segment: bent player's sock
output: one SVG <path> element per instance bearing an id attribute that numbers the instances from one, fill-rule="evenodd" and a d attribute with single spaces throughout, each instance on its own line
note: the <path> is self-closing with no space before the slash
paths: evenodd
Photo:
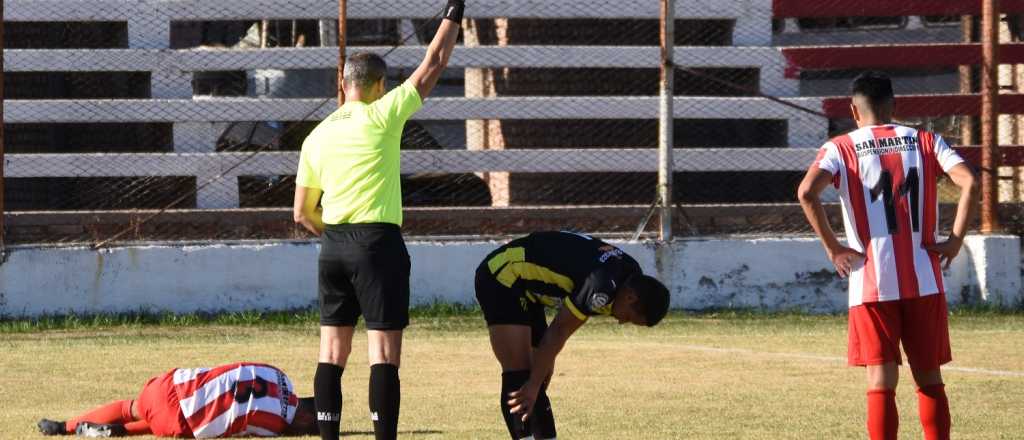
<path id="1" fill-rule="evenodd" d="M 396 440 L 401 398 L 400 387 L 399 368 L 391 364 L 376 364 L 371 366 L 369 386 L 369 407 L 373 423 L 376 440 Z"/>
<path id="2" fill-rule="evenodd" d="M 342 404 L 341 378 L 345 368 L 329 363 L 319 363 L 314 376 L 314 403 L 317 415 L 317 423 L 320 434 L 322 440 L 339 440 Z"/>
<path id="3" fill-rule="evenodd" d="M 79 423 L 86 422 L 97 424 L 126 424 L 132 422 L 131 408 L 132 400 L 122 400 L 109 403 L 103 406 L 94 409 L 82 415 L 69 420 L 65 424 L 65 431 L 68 433 L 74 433 Z"/>
<path id="4" fill-rule="evenodd" d="M 898 425 L 899 421 L 895 398 L 895 391 L 890 389 L 876 389 L 867 391 L 868 414 L 867 419 L 867 424 L 870 440 L 897 440 Z"/>
<path id="5" fill-rule="evenodd" d="M 555 422 L 550 401 L 546 393 L 547 385 L 545 384 L 539 392 L 534 407 L 530 422 L 533 435 L 536 440 L 556 440 L 556 433 Z"/>
<path id="6" fill-rule="evenodd" d="M 947 440 L 950 438 L 951 420 L 948 400 L 942 383 L 919 388 L 917 392 L 919 405 L 919 414 L 926 440 Z"/>
<path id="7" fill-rule="evenodd" d="M 502 373 L 502 385 L 500 397 L 500 406 L 510 437 L 514 440 L 532 439 L 532 435 L 531 423 L 522 421 L 521 415 L 511 413 L 511 408 L 508 404 L 509 394 L 520 389 L 529 379 L 530 375 L 530 370 L 517 370 L 515 371 L 507 371 Z"/>

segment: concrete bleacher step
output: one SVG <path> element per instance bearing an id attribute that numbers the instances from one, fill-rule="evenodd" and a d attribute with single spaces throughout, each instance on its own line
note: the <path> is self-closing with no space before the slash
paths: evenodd
<path id="1" fill-rule="evenodd" d="M 8 0 L 5 19 L 14 23 L 45 23 L 101 22 L 118 29 L 114 49 L 24 49 L 4 51 L 8 71 L 24 73 L 136 71 L 149 73 L 149 94 L 138 99 L 37 99 L 8 101 L 4 122 L 17 125 L 120 124 L 173 125 L 170 137 L 175 153 L 126 157 L 59 154 L 44 158 L 16 154 L 9 168 L 14 175 L 61 178 L 60 174 L 95 177 L 121 173 L 147 173 L 155 162 L 163 162 L 163 168 L 194 177 L 197 183 L 217 180 L 200 191 L 198 205 L 205 207 L 236 207 L 240 192 L 234 179 L 215 179 L 236 158 L 226 155 L 199 156 L 201 164 L 180 152 L 212 153 L 219 126 L 223 122 L 316 120 L 324 117 L 334 108 L 332 99 L 224 98 L 193 96 L 193 73 L 221 70 L 332 69 L 338 64 L 336 47 L 290 49 L 244 50 L 171 49 L 171 31 L 185 22 L 242 21 L 275 18 L 316 20 L 337 18 L 337 2 L 320 0 L 222 0 L 215 2 L 194 0 Z M 656 69 L 659 52 L 651 31 L 660 14 L 657 2 L 639 2 L 625 9 L 620 2 L 508 0 L 482 0 L 471 3 L 466 15 L 475 19 L 508 18 L 524 29 L 544 28 L 546 20 L 556 20 L 564 31 L 591 21 L 604 23 L 621 22 L 646 30 L 640 46 L 553 45 L 539 32 L 513 34 L 505 47 L 489 46 L 459 48 L 453 58 L 453 67 L 468 69 L 498 67 L 529 69 L 565 68 L 584 69 Z M 813 109 L 821 109 L 821 100 L 796 98 L 799 82 L 785 77 L 785 57 L 771 45 L 772 2 L 764 0 L 679 0 L 676 17 L 687 25 L 679 34 L 682 42 L 720 45 L 715 47 L 684 46 L 675 51 L 679 65 L 685 68 L 754 70 L 744 85 Z M 422 121 L 460 121 L 480 119 L 548 120 L 591 119 L 601 121 L 655 119 L 657 106 L 654 96 L 500 96 L 492 99 L 434 98 L 416 118 Z M 820 117 L 751 97 L 677 97 L 675 118 L 694 120 L 785 120 L 786 145 L 814 146 L 826 135 L 827 123 Z M 353 20 L 385 18 L 424 19 L 439 13 L 437 6 L 417 0 L 396 0 L 386 3 L 367 0 L 351 0 L 348 13 Z M 410 68 L 420 61 L 424 47 L 400 47 L 388 60 L 396 68 Z M 290 174 L 265 161 L 253 160 L 259 167 L 247 170 L 253 175 Z M 145 139 L 139 139 L 139 149 L 152 149 Z M 564 165 L 562 171 L 577 171 L 577 165 Z M 114 158 L 138 166 L 115 165 Z M 702 32 L 715 38 L 696 38 Z M 517 143 L 530 144 L 528 136 Z"/>

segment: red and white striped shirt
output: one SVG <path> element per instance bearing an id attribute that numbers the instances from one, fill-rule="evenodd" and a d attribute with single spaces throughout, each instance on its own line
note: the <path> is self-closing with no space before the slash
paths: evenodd
<path id="1" fill-rule="evenodd" d="M 251 363 L 237 363 L 214 368 L 176 369 L 173 373 L 174 387 L 180 402 L 182 413 L 196 438 L 211 438 L 247 435 L 270 437 L 283 433 L 293 420 L 298 402 L 291 380 L 280 370 L 270 365 Z"/>
<path id="2" fill-rule="evenodd" d="M 813 166 L 831 173 L 840 195 L 848 246 L 866 255 L 863 265 L 855 267 L 849 278 L 849 306 L 853 307 L 865 303 L 915 298 L 943 292 L 943 282 L 938 256 L 929 254 L 922 246 L 936 242 L 938 222 L 937 178 L 964 160 L 939 137 L 933 133 L 898 125 L 881 125 L 861 128 L 850 133 L 833 139 L 822 147 Z"/>

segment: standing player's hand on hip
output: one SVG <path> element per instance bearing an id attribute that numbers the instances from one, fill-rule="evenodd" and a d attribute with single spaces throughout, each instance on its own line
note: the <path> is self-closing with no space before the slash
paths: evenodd
<path id="1" fill-rule="evenodd" d="M 836 248 L 827 250 L 829 258 L 833 263 L 839 275 L 844 278 L 848 277 L 853 270 L 855 264 L 865 260 L 865 255 L 851 248 L 841 246 L 837 246 Z"/>
<path id="2" fill-rule="evenodd" d="M 951 237 L 945 241 L 929 245 L 922 246 L 929 252 L 938 255 L 941 263 L 945 269 L 949 268 L 953 259 L 958 255 L 963 244 L 963 239 L 958 237 Z"/>
<path id="3" fill-rule="evenodd" d="M 526 421 L 531 413 L 537 397 L 539 393 L 540 385 L 535 385 L 531 382 L 527 382 L 517 391 L 511 392 L 508 396 L 512 398 L 507 402 L 513 414 L 520 414 L 523 421 Z"/>

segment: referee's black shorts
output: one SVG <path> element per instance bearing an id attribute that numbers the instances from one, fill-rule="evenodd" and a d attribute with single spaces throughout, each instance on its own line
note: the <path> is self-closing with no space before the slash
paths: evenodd
<path id="1" fill-rule="evenodd" d="M 355 326 L 360 315 L 364 317 L 368 330 L 402 330 L 409 324 L 410 280 L 410 258 L 398 225 L 389 224 L 345 224 L 340 225 L 327 225 L 323 234 L 319 263 L 319 288 L 320 324 L 326 326 Z"/>
<path id="2" fill-rule="evenodd" d="M 496 277 L 491 274 L 486 260 L 477 269 L 475 277 L 475 289 L 476 297 L 488 326 L 499 325 L 523 325 L 531 328 L 531 342 L 534 347 L 538 346 L 548 326 L 543 305 L 529 300 L 524 289 L 506 286 L 497 281 Z"/>

